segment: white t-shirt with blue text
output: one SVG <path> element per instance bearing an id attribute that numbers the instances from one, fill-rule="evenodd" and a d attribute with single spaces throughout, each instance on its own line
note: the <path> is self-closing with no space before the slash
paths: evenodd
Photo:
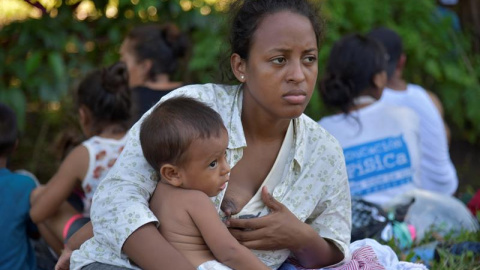
<path id="1" fill-rule="evenodd" d="M 420 161 L 419 120 L 415 113 L 407 108 L 388 105 L 376 102 L 368 106 L 352 112 L 348 115 L 342 114 L 328 116 L 321 119 L 319 123 L 340 142 L 344 152 L 349 180 L 351 195 L 361 197 L 368 201 L 381 205 L 398 195 L 420 186 Z"/>
<path id="2" fill-rule="evenodd" d="M 410 108 L 417 114 L 420 124 L 419 128 L 421 156 L 422 156 L 420 163 L 422 174 L 421 188 L 443 194 L 448 195 L 454 194 L 458 186 L 458 179 L 456 171 L 450 157 L 449 148 L 444 123 L 441 115 L 425 89 L 417 85 L 412 84 L 408 84 L 406 90 L 395 90 L 388 88 L 384 89 L 380 102 L 390 105 L 403 106 Z"/>

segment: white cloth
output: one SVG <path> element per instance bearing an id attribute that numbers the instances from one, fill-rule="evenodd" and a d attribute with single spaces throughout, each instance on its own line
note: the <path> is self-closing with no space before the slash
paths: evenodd
<path id="1" fill-rule="evenodd" d="M 286 134 L 278 155 L 271 170 L 260 187 L 255 194 L 249 201 L 241 210 L 238 214 L 232 216 L 232 218 L 238 218 L 251 215 L 256 217 L 262 215 L 262 216 L 268 213 L 268 209 L 263 202 L 261 198 L 261 191 L 263 186 L 267 186 L 267 190 L 273 190 L 281 181 L 283 172 L 286 165 L 287 165 L 288 157 L 293 148 L 293 121 L 291 121 Z"/>
<path id="2" fill-rule="evenodd" d="M 197 270 L 232 270 L 229 267 L 215 260 L 211 260 L 204 263 L 203 263 L 197 267 Z"/>
<path id="3" fill-rule="evenodd" d="M 376 240 L 367 238 L 366 239 L 358 240 L 350 244 L 350 248 L 352 253 L 356 250 L 363 247 L 367 246 L 371 247 L 377 256 L 379 262 L 383 266 L 388 270 L 429 270 L 422 264 L 412 263 L 410 262 L 400 261 L 395 253 L 389 246 L 380 244 Z"/>
<path id="4" fill-rule="evenodd" d="M 283 204 L 300 220 L 308 224 L 323 237 L 330 239 L 338 246 L 348 260 L 351 228 L 351 209 L 348 182 L 342 150 L 336 139 L 304 114 L 294 120 L 294 146 L 288 156 L 288 161 L 283 171 L 280 183 L 271 191 L 274 198 Z M 132 128 L 129 132 L 126 146 L 116 163 L 105 179 L 101 182 L 95 194 L 91 211 L 91 217 L 94 229 L 94 237 L 83 244 L 79 250 L 73 252 L 71 259 L 71 269 L 78 269 L 95 261 L 130 268 L 137 269 L 120 250 L 131 233 L 146 223 L 158 221 L 148 207 L 148 201 L 157 184 L 156 174 L 144 158 L 139 141 L 139 130 L 141 123 L 150 110 Z M 160 102 L 175 96 L 190 96 L 206 103 L 221 115 L 229 134 L 229 142 L 227 152 L 227 160 L 232 168 L 242 157 L 244 147 L 247 147 L 241 119 L 241 112 L 243 101 L 243 92 L 239 86 L 231 86 L 207 84 L 205 85 L 190 85 L 178 89 L 163 98 Z M 274 269 L 278 268 L 290 254 L 285 249 L 276 251 L 259 251 L 255 253 L 264 263 Z M 219 211 L 225 190 L 212 200 Z"/>
<path id="5" fill-rule="evenodd" d="M 444 237 L 447 235 L 458 234 L 462 232 L 474 232 L 479 230 L 479 223 L 462 201 L 450 195 L 446 195 L 424 190 L 414 190 L 403 194 L 391 200 L 385 207 L 387 209 L 394 209 L 401 205 L 405 205 L 413 201 L 405 215 L 404 222 L 415 227 L 417 241 L 423 240 L 426 233 L 433 231 L 438 235 Z"/>
<path id="6" fill-rule="evenodd" d="M 99 137 L 100 136 L 94 136 L 84 142 L 81 144 L 87 148 L 89 155 L 89 163 L 88 170 L 82 182 L 82 186 L 85 196 L 83 200 L 84 206 L 84 215 L 88 218 L 90 215 L 90 209 L 92 200 L 94 193 L 97 188 L 99 183 L 107 174 L 110 169 L 114 164 L 125 146 L 127 136 L 125 136 L 119 140 Z"/>
<path id="7" fill-rule="evenodd" d="M 414 112 L 407 108 L 387 105 L 379 102 L 375 102 L 368 106 L 353 112 L 349 115 L 342 114 L 324 117 L 318 123 L 338 139 L 343 148 L 352 196 L 359 196 L 368 201 L 382 205 L 395 196 L 412 189 L 420 183 L 419 159 L 420 155 L 418 131 L 418 119 Z"/>
<path id="8" fill-rule="evenodd" d="M 420 188 L 444 194 L 451 195 L 455 192 L 458 186 L 458 180 L 455 168 L 450 158 L 445 128 L 443 120 L 432 100 L 426 91 L 422 87 L 412 84 L 408 84 L 406 90 L 402 91 L 396 91 L 385 87 L 381 100 L 381 102 L 410 108 L 417 113 L 420 121 L 421 160 L 422 182 Z"/>

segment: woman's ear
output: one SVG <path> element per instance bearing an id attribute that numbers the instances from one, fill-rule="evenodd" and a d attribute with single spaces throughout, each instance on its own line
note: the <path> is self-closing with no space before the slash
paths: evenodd
<path id="1" fill-rule="evenodd" d="M 406 64 L 407 58 L 406 54 L 404 53 L 402 53 L 398 61 L 397 60 L 397 64 L 396 69 L 402 71 L 404 68 Z"/>
<path id="2" fill-rule="evenodd" d="M 79 119 L 82 131 L 88 137 L 90 137 L 89 130 L 89 129 L 91 122 L 91 117 L 89 109 L 86 106 L 82 105 L 81 105 L 78 110 L 79 115 Z"/>
<path id="3" fill-rule="evenodd" d="M 373 83 L 375 87 L 375 90 L 373 94 L 373 97 L 377 99 L 377 100 L 380 99 L 384 89 L 386 87 L 387 81 L 387 74 L 385 70 L 374 75 L 373 79 Z"/>
<path id="4" fill-rule="evenodd" d="M 246 80 L 246 61 L 240 57 L 241 56 L 235 53 L 231 55 L 230 63 L 231 61 L 231 67 L 234 74 L 238 81 L 241 81 L 239 82 L 244 83 Z"/>
<path id="5" fill-rule="evenodd" d="M 386 71 L 381 71 L 383 72 L 376 73 L 373 78 L 373 81 L 375 88 L 380 89 L 384 89 L 387 83 L 387 75 Z"/>
<path id="6" fill-rule="evenodd" d="M 181 187 L 183 184 L 183 179 L 180 172 L 178 167 L 174 165 L 170 164 L 164 164 L 160 169 L 160 174 L 161 178 L 168 182 L 171 185 L 177 187 Z"/>

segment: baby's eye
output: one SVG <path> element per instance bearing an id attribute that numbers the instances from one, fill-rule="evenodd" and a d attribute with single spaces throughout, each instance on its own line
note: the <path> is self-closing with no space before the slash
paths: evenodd
<path id="1" fill-rule="evenodd" d="M 219 161 L 216 160 L 212 161 L 209 165 L 210 168 L 216 168 L 218 163 L 218 162 Z"/>
<path id="2" fill-rule="evenodd" d="M 272 62 L 276 64 L 284 64 L 286 61 L 287 60 L 283 57 L 279 57 L 272 60 Z"/>

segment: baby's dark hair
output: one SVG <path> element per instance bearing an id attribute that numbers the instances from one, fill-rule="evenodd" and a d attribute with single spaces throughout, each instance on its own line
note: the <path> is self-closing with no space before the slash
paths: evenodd
<path id="1" fill-rule="evenodd" d="M 318 43 L 320 43 L 322 27 L 318 5 L 315 5 L 308 0 L 239 0 L 231 2 L 230 11 L 231 21 L 230 36 L 229 38 L 230 50 L 227 57 L 223 60 L 221 68 L 223 73 L 223 78 L 231 80 L 235 78 L 231 71 L 229 59 L 231 54 L 236 53 L 243 59 L 248 60 L 250 49 L 253 43 L 253 37 L 259 25 L 266 16 L 283 11 L 287 11 L 304 16 L 310 20 Z"/>
<path id="2" fill-rule="evenodd" d="M 18 133 L 17 120 L 15 112 L 10 108 L 4 104 L 0 103 L 0 157 L 6 157 L 10 155 L 13 151 L 15 146 L 16 141 L 18 138 Z"/>
<path id="3" fill-rule="evenodd" d="M 197 139 L 205 139 L 213 136 L 218 137 L 225 128 L 221 116 L 211 108 L 205 104 L 192 98 L 180 96 L 168 99 L 153 109 L 150 115 L 145 118 L 140 129 L 140 141 L 144 156 L 150 165 L 158 172 L 163 165 L 167 163 L 178 165 L 183 164 L 188 158 L 186 153 L 191 143 Z"/>
<path id="4" fill-rule="evenodd" d="M 94 121 L 92 126 L 94 134 L 100 134 L 104 126 L 110 124 L 119 124 L 126 131 L 130 127 L 131 109 L 132 104 L 131 97 L 131 92 L 128 85 L 128 73 L 125 63 L 119 62 L 109 67 L 96 70 L 85 77 L 81 82 L 76 93 L 76 104 L 79 109 L 82 105 L 90 110 Z"/>
<path id="5" fill-rule="evenodd" d="M 165 74 L 173 75 L 177 70 L 179 63 L 179 59 L 185 55 L 189 46 L 189 40 L 186 34 L 182 33 L 174 24 L 168 23 L 170 24 L 160 25 L 151 24 L 139 26 L 131 30 L 127 36 L 132 45 L 133 52 L 134 52 L 138 61 L 148 60 L 152 60 L 152 66 L 148 74 L 148 78 L 154 81 L 157 74 Z"/>
<path id="6" fill-rule="evenodd" d="M 375 74 L 386 70 L 386 54 L 382 45 L 374 39 L 357 34 L 352 34 L 344 37 L 335 43 L 331 51 L 327 65 L 325 74 L 320 84 L 320 91 L 323 102 L 328 106 L 334 108 L 339 109 L 344 113 L 348 114 L 349 110 L 353 105 L 354 99 L 362 94 L 366 90 L 375 87 L 373 80 Z"/>

